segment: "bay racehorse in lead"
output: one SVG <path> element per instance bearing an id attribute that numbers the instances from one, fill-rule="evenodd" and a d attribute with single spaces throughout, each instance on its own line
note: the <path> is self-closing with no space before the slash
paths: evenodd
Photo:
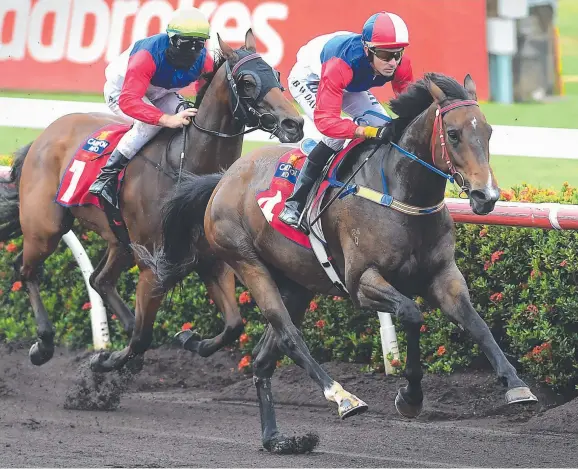
<path id="1" fill-rule="evenodd" d="M 401 415 L 412 419 L 421 413 L 423 398 L 419 340 L 423 317 L 412 297 L 419 295 L 441 310 L 475 339 L 507 389 L 507 403 L 534 402 L 536 398 L 504 355 L 486 324 L 472 306 L 467 285 L 455 262 L 455 234 L 453 221 L 444 201 L 447 177 L 459 181 L 476 214 L 489 214 L 501 194 L 489 163 L 489 142 L 492 129 L 478 105 L 474 81 L 467 75 L 463 85 L 445 75 L 429 73 L 390 104 L 397 115 L 394 144 L 382 146 L 370 140 L 354 145 L 337 175 L 341 180 L 355 174 L 348 187 L 349 196 L 335 199 L 320 218 L 328 252 L 355 307 L 396 314 L 407 335 L 406 387 L 400 388 L 394 404 Z M 159 279 L 170 278 L 182 262 L 201 253 L 211 252 L 230 265 L 248 288 L 269 325 L 254 351 L 254 378 L 260 409 L 263 446 L 274 452 L 307 451 L 316 444 L 310 438 L 285 438 L 278 429 L 274 412 L 271 379 L 279 358 L 286 354 L 306 371 L 320 387 L 327 400 L 337 403 L 339 415 L 343 418 L 365 411 L 368 407 L 362 400 L 344 389 L 312 358 L 299 330 L 307 306 L 315 293 L 338 295 L 343 293 L 328 277 L 312 251 L 289 240 L 271 228 L 256 200 L 256 194 L 268 188 L 286 146 L 260 148 L 238 160 L 223 174 L 188 176 L 163 209 L 164 248 L 145 260 L 156 266 Z M 332 199 L 338 189 L 330 188 L 323 198 L 324 203 Z"/>

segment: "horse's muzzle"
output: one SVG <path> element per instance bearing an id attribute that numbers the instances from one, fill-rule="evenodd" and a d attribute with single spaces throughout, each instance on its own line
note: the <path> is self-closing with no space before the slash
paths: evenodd
<path id="1" fill-rule="evenodd" d="M 303 127 L 304 125 L 304 121 L 302 117 L 295 118 L 291 117 L 292 118 L 286 118 L 281 121 L 278 133 L 279 140 L 283 143 L 294 143 L 299 141 L 303 139 L 304 133 Z"/>
<path id="2" fill-rule="evenodd" d="M 499 200 L 500 190 L 471 190 L 469 193 L 470 205 L 474 213 L 478 215 L 486 215 L 494 210 L 496 201 Z"/>

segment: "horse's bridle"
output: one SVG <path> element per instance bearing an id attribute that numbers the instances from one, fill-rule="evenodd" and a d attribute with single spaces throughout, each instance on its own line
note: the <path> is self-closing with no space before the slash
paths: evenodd
<path id="1" fill-rule="evenodd" d="M 226 76 L 229 86 L 231 109 L 234 119 L 240 127 L 250 126 L 250 128 L 233 134 L 228 134 L 204 128 L 198 125 L 193 117 L 192 124 L 199 130 L 208 134 L 224 138 L 234 138 L 258 130 L 262 130 L 269 133 L 274 136 L 279 129 L 279 125 L 276 118 L 269 112 L 260 113 L 254 106 L 260 101 L 258 94 L 256 101 L 252 98 L 238 95 L 237 81 L 246 70 L 241 68 L 246 63 L 256 59 L 262 59 L 259 53 L 252 53 L 240 59 L 231 70 L 228 60 L 225 61 L 226 72 Z M 284 91 L 279 79 L 279 73 L 273 69 L 276 80 L 275 86 Z M 263 118 L 270 115 L 271 121 L 275 123 L 270 127 Z M 256 73 L 249 69 L 252 76 L 257 77 Z"/>
<path id="2" fill-rule="evenodd" d="M 438 103 L 433 126 L 432 138 L 431 142 L 432 162 L 435 166 L 435 158 L 437 138 L 439 136 L 442 152 L 442 159 L 444 160 L 448 167 L 450 174 L 461 188 L 460 197 L 463 192 L 467 196 L 468 189 L 466 181 L 463 175 L 456 169 L 449 156 L 445 140 L 443 122 L 443 116 L 452 110 L 460 107 L 469 106 L 479 106 L 476 100 L 459 100 L 442 107 Z M 460 182 L 457 182 L 456 175 L 459 176 Z"/>

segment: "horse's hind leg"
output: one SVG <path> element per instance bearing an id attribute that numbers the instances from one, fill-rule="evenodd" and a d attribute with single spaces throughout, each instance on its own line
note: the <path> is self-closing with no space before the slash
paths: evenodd
<path id="1" fill-rule="evenodd" d="M 395 401 L 396 408 L 400 414 L 407 418 L 415 418 L 421 413 L 423 400 L 423 393 L 421 385 L 423 374 L 420 355 L 420 329 L 423 322 L 423 317 L 415 302 L 403 295 L 392 286 L 374 269 L 368 269 L 360 277 L 356 298 L 360 306 L 376 311 L 386 311 L 396 314 L 403 326 L 407 336 L 407 357 L 405 375 L 408 381 L 408 385 L 398 391 Z"/>
<path id="2" fill-rule="evenodd" d="M 223 331 L 214 338 L 202 339 L 193 331 L 181 331 L 177 335 L 184 348 L 197 353 L 203 357 L 208 357 L 223 347 L 233 343 L 243 332 L 244 326 L 236 300 L 235 293 L 235 278 L 233 270 L 222 261 L 216 261 L 208 265 L 203 265 L 197 270 L 201 279 L 205 284 L 210 297 L 225 316 L 225 325 Z"/>
<path id="3" fill-rule="evenodd" d="M 536 402 L 537 399 L 526 384 L 518 376 L 514 367 L 507 359 L 492 335 L 488 326 L 475 310 L 471 303 L 468 289 L 464 278 L 455 263 L 451 263 L 434 278 L 429 293 L 429 299 L 435 304 L 439 305 L 442 311 L 468 331 L 488 358 L 498 376 L 507 387 L 506 400 L 507 404 L 529 402 Z"/>
<path id="4" fill-rule="evenodd" d="M 67 210 L 51 202 L 50 208 L 46 207 L 43 217 L 26 218 L 21 216 L 23 236 L 23 249 L 20 266 L 16 266 L 19 270 L 19 275 L 27 290 L 37 325 L 38 340 L 31 348 L 29 354 L 31 362 L 35 365 L 42 365 L 51 359 L 54 351 L 54 330 L 42 301 L 40 294 L 38 277 L 39 269 L 43 263 L 56 249 L 62 236 L 72 227 L 73 219 Z"/>
<path id="5" fill-rule="evenodd" d="M 272 376 L 276 368 L 277 361 L 284 356 L 279 347 L 278 338 L 273 327 L 269 325 L 253 352 L 254 360 L 253 364 L 254 380 L 259 403 L 262 433 L 262 445 L 269 451 L 282 454 L 311 452 L 318 443 L 318 436 L 310 434 L 301 437 L 285 437 L 278 430 L 275 413 L 271 382 Z M 292 282 L 286 281 L 281 284 L 280 289 L 285 305 L 295 325 L 299 327 L 301 323 L 307 306 L 312 296 L 310 292 Z"/>
<path id="6" fill-rule="evenodd" d="M 298 329 L 293 323 L 280 294 L 279 289 L 266 266 L 249 254 L 245 253 L 251 260 L 234 261 L 231 265 L 240 276 L 243 282 L 250 290 L 263 314 L 279 336 L 279 344 L 281 351 L 293 360 L 296 364 L 305 369 L 311 378 L 316 381 L 323 391 L 326 399 L 337 403 L 340 417 L 345 418 L 363 412 L 367 409 L 367 404 L 343 389 L 341 385 L 332 379 L 312 357 Z"/>
<path id="7" fill-rule="evenodd" d="M 116 285 L 122 272 L 128 268 L 134 263 L 134 259 L 130 253 L 118 242 L 109 242 L 109 246 L 105 255 L 101 260 L 90 278 L 90 283 L 92 287 L 112 309 L 119 318 L 126 332 L 131 336 L 135 322 L 135 315 L 120 297 L 116 289 Z"/>

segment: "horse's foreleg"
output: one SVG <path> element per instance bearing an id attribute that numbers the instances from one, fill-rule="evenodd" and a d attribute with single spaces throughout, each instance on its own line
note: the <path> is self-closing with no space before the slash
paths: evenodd
<path id="1" fill-rule="evenodd" d="M 283 302 L 279 289 L 267 268 L 258 259 L 237 261 L 232 265 L 252 294 L 263 314 L 279 336 L 279 346 L 282 352 L 291 358 L 296 364 L 305 369 L 311 378 L 316 381 L 323 391 L 326 399 L 337 403 L 340 417 L 345 418 L 367 410 L 367 404 L 343 389 L 341 385 L 332 379 L 312 357 L 298 329 L 292 321 L 289 313 Z"/>
<path id="2" fill-rule="evenodd" d="M 144 352 L 149 348 L 152 341 L 153 327 L 157 312 L 164 297 L 163 292 L 158 291 L 155 287 L 157 283 L 154 273 L 149 268 L 143 268 L 140 273 L 136 292 L 135 325 L 129 345 L 123 350 L 111 353 L 107 352 L 100 352 L 92 357 L 90 363 L 91 369 L 96 372 L 106 372 L 120 369 L 130 360 L 138 357 L 138 361 L 135 365 L 135 370 L 139 370 L 142 366 Z"/>
<path id="3" fill-rule="evenodd" d="M 223 331 L 214 338 L 202 339 L 193 331 L 181 331 L 177 336 L 185 349 L 195 352 L 204 357 L 208 357 L 223 347 L 233 343 L 243 332 L 244 326 L 237 303 L 235 293 L 235 278 L 233 270 L 222 261 L 216 261 L 211 265 L 202 267 L 198 270 L 201 280 L 205 283 L 210 298 L 212 298 L 219 310 L 223 312 L 225 317 L 225 325 Z"/>
<path id="4" fill-rule="evenodd" d="M 303 436 L 286 437 L 279 432 L 277 425 L 274 407 L 271 378 L 277 366 L 277 361 L 283 357 L 278 342 L 278 337 L 273 327 L 269 325 L 253 352 L 254 359 L 253 364 L 254 382 L 257 393 L 260 411 L 262 434 L 262 444 L 269 451 L 280 454 L 303 453 L 312 451 L 319 442 L 318 436 L 310 433 Z M 312 296 L 310 292 L 288 280 L 284 279 L 278 282 L 284 303 L 295 325 L 299 328 L 308 304 Z"/>
<path id="5" fill-rule="evenodd" d="M 534 402 L 538 399 L 532 394 L 528 386 L 519 378 L 513 365 L 508 361 L 492 335 L 489 328 L 473 307 L 470 300 L 469 292 L 464 278 L 454 262 L 434 277 L 429 293 L 429 299 L 440 307 L 443 312 L 458 323 L 471 334 L 491 363 L 498 376 L 508 388 L 506 399 L 507 403 L 526 402 Z"/>
<path id="6" fill-rule="evenodd" d="M 90 278 L 90 284 L 94 289 L 111 308 L 119 318 L 126 332 L 131 336 L 134 327 L 135 319 L 134 313 L 131 310 L 120 297 L 116 289 L 116 285 L 121 274 L 125 270 L 133 264 L 134 260 L 131 254 L 126 251 L 123 246 L 117 243 L 109 243 L 109 248 Z"/>
<path id="7" fill-rule="evenodd" d="M 405 370 L 405 375 L 408 381 L 407 387 L 401 388 L 396 396 L 395 403 L 398 412 L 405 417 L 410 418 L 418 417 L 422 409 L 423 395 L 421 384 L 423 373 L 420 356 L 420 329 L 423 322 L 423 317 L 415 302 L 403 295 L 387 282 L 383 278 L 375 269 L 369 269 L 363 273 L 359 281 L 359 285 L 356 297 L 361 306 L 376 311 L 384 311 L 394 313 L 399 319 L 403 326 L 407 336 L 407 358 Z"/>

